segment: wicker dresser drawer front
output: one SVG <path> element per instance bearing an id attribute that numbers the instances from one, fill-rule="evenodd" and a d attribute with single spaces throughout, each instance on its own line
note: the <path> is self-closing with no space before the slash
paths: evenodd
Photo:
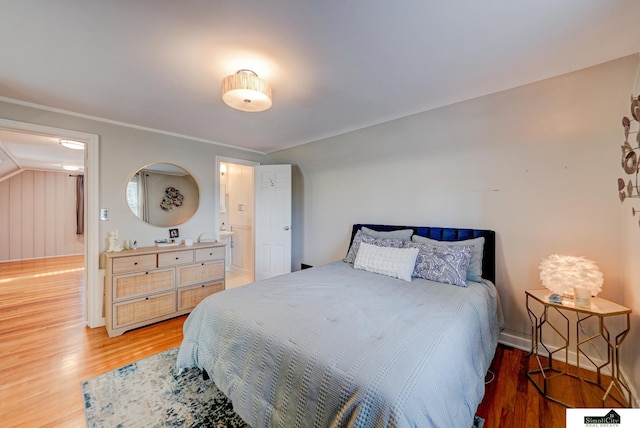
<path id="1" fill-rule="evenodd" d="M 114 304 L 113 328 L 117 328 L 128 325 L 148 320 L 170 314 L 176 311 L 175 292 L 168 293 L 151 296 L 141 299 L 130 301 L 123 303 Z"/>
<path id="2" fill-rule="evenodd" d="M 138 255 L 115 258 L 112 261 L 112 268 L 113 274 L 117 274 L 144 271 L 154 269 L 156 268 L 156 254 L 147 254 L 145 255 Z"/>
<path id="3" fill-rule="evenodd" d="M 194 262 L 194 250 L 183 250 L 181 251 L 175 251 L 163 253 L 158 253 L 158 267 L 165 267 Z"/>
<path id="4" fill-rule="evenodd" d="M 222 247 L 202 248 L 195 250 L 195 262 L 209 261 L 223 259 L 225 255 L 225 248 L 223 245 Z"/>
<path id="5" fill-rule="evenodd" d="M 174 268 L 160 270 L 131 275 L 113 277 L 113 297 L 114 301 L 120 300 L 146 294 L 157 292 L 164 290 L 174 289 L 175 285 L 174 278 Z"/>
<path id="6" fill-rule="evenodd" d="M 220 243 L 210 242 L 195 244 L 191 246 L 182 245 L 168 248 L 156 247 L 141 247 L 136 250 L 127 250 L 105 253 L 104 305 L 105 325 L 109 337 L 119 336 L 126 331 L 188 313 L 205 297 L 224 289 L 226 247 Z"/>
<path id="7" fill-rule="evenodd" d="M 215 283 L 210 283 L 199 286 L 181 289 L 179 291 L 178 310 L 190 309 L 194 307 L 205 298 L 210 295 L 223 290 L 224 286 L 223 282 L 217 282 Z"/>
<path id="8" fill-rule="evenodd" d="M 206 281 L 217 278 L 224 278 L 224 261 L 217 261 L 215 262 L 211 262 L 188 266 L 180 267 L 178 269 L 178 286 L 183 286 Z"/>

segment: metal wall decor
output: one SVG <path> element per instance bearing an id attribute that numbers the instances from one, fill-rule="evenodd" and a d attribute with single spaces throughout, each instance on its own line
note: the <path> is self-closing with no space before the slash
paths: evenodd
<path id="1" fill-rule="evenodd" d="M 618 188 L 620 201 L 623 202 L 628 198 L 640 198 L 640 190 L 638 178 L 640 170 L 640 97 L 635 98 L 632 94 L 630 104 L 631 119 L 625 115 L 622 119 L 622 124 L 624 131 L 625 141 L 621 147 L 622 151 L 621 166 L 624 171 L 629 176 L 628 182 L 622 178 L 618 178 Z M 629 142 L 629 136 L 635 134 L 635 148 Z M 638 211 L 632 207 L 632 214 L 635 216 Z"/>
<path id="2" fill-rule="evenodd" d="M 165 194 L 162 201 L 161 200 L 160 207 L 165 211 L 169 211 L 174 207 L 179 207 L 183 205 L 184 200 L 184 196 L 174 187 L 166 187 Z"/>

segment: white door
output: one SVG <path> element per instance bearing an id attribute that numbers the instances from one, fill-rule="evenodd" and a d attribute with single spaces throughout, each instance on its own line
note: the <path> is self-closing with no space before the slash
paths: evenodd
<path id="1" fill-rule="evenodd" d="M 254 168 L 255 185 L 255 281 L 291 272 L 291 165 L 261 165 Z"/>

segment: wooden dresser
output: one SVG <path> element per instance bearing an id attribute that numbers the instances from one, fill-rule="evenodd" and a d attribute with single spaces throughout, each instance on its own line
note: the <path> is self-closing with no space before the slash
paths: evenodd
<path id="1" fill-rule="evenodd" d="M 225 288 L 225 247 L 223 242 L 195 244 L 191 246 L 148 247 L 109 253 L 105 253 L 105 309 L 106 327 L 109 337 L 119 336 L 126 331 L 188 313 L 204 298 Z"/>

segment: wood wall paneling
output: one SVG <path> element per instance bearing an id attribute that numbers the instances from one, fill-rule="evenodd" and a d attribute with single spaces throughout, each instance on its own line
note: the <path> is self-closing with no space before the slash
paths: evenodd
<path id="1" fill-rule="evenodd" d="M 35 221 L 34 198 L 34 173 L 31 171 L 27 171 L 22 174 L 22 188 L 21 207 L 22 229 L 21 239 L 22 245 L 22 258 L 33 258 L 37 256 L 34 253 L 34 225 Z"/>
<path id="2" fill-rule="evenodd" d="M 34 173 L 34 191 L 33 195 L 34 203 L 34 212 L 39 213 L 45 213 L 46 209 L 45 202 L 45 173 L 40 171 Z M 45 224 L 41 221 L 34 221 L 34 231 L 33 235 L 34 239 L 34 257 L 45 257 Z"/>
<path id="3" fill-rule="evenodd" d="M 24 171 L 0 183 L 0 235 L 9 239 L 0 240 L 0 261 L 28 259 L 79 254 L 84 252 L 84 235 L 76 235 L 75 205 L 76 201 L 75 188 L 76 179 L 65 172 Z"/>
<path id="4" fill-rule="evenodd" d="M 9 190 L 9 180 L 0 181 L 0 238 L 2 236 L 0 248 L 0 260 L 8 260 L 10 256 L 9 251 L 9 246 L 8 244 L 10 236 L 10 227 L 8 211 L 10 205 Z"/>
<path id="5" fill-rule="evenodd" d="M 9 239 L 6 243 L 6 245 L 10 245 L 9 252 L 10 259 L 18 259 L 22 258 L 22 208 L 21 204 L 22 192 L 22 173 L 11 178 L 9 184 L 9 203 L 7 207 L 9 212 L 10 227 L 9 228 Z"/>

